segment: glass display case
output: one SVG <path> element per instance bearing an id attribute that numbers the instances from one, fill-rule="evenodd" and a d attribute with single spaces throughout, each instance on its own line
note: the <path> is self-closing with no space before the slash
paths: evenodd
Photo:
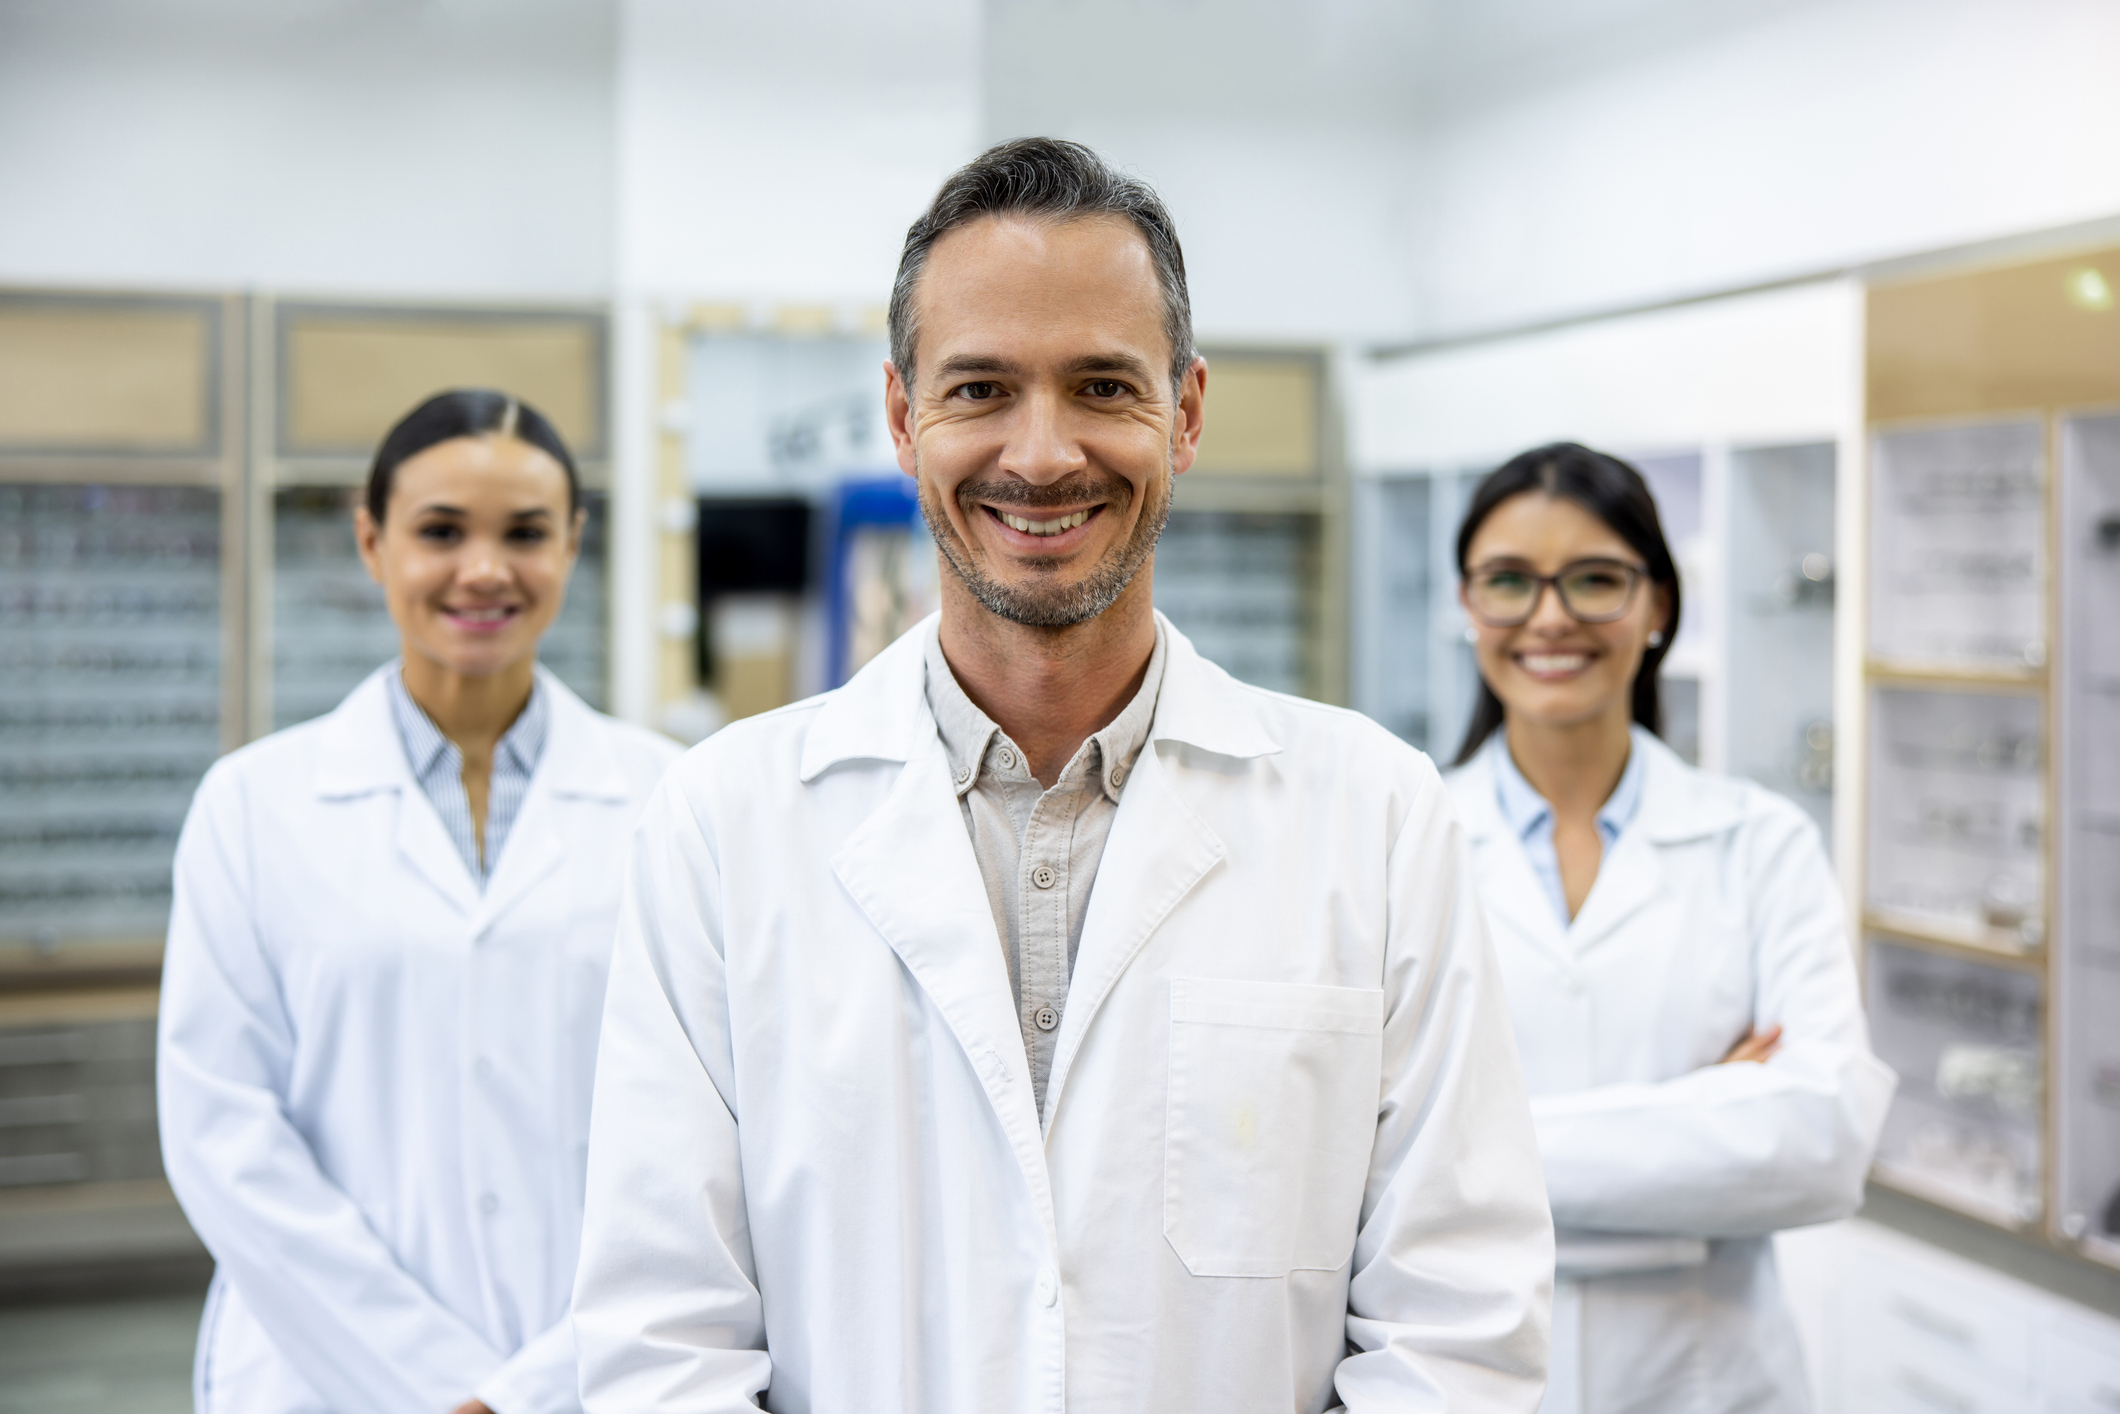
<path id="1" fill-rule="evenodd" d="M 354 540 L 352 507 L 358 491 L 342 487 L 283 486 L 273 497 L 272 724 L 278 729 L 328 713 L 370 672 L 399 653 L 399 638 L 380 591 L 361 563 Z M 540 648 L 540 661 L 588 703 L 602 710 L 607 700 L 608 656 L 608 498 L 599 492 L 583 493 L 588 515 L 581 552 L 560 614 Z"/>
<path id="2" fill-rule="evenodd" d="M 1726 763 L 1730 773 L 1754 779 L 1801 805 L 1831 842 L 1835 601 L 1836 455 L 1830 442 L 1735 450 L 1730 455 L 1727 570 Z"/>
<path id="3" fill-rule="evenodd" d="M 2060 650 L 2056 688 L 2061 749 L 2068 768 L 2059 774 L 2058 835 L 2060 870 L 2057 988 L 2060 1223 L 2064 1236 L 2080 1241 L 2089 1254 L 2120 1265 L 2120 414 L 2072 418 L 2063 424 L 2059 546 Z"/>
<path id="4" fill-rule="evenodd" d="M 2044 421 L 2034 418 L 1892 429 L 1875 437 L 1871 474 L 1870 652 L 1876 658 L 1980 668 L 2037 668 L 2046 662 L 2043 580 L 2045 524 Z"/>
<path id="5" fill-rule="evenodd" d="M 1874 1051 L 1900 1078 L 1878 1151 L 1877 1169 L 1900 1186 L 2010 1227 L 2036 1222 L 2042 1207 L 2044 1050 L 2041 983 L 2033 973 L 1933 953 L 1873 938 L 1868 949 L 1868 1009 Z"/>
<path id="6" fill-rule="evenodd" d="M 0 483 L 0 941 L 48 950 L 66 942 L 158 939 L 166 925 L 175 842 L 197 784 L 220 749 L 222 692 L 221 493 L 204 487 Z"/>
<path id="7" fill-rule="evenodd" d="M 1154 579 L 1155 603 L 1203 655 L 1242 681 L 1276 691 L 1315 697 L 1319 528 L 1316 515 L 1204 510 L 1174 510 L 1156 552 Z"/>
<path id="8" fill-rule="evenodd" d="M 2044 942 L 2045 800 L 2044 707 L 2036 694 L 1877 685 L 1872 690 L 1867 907 L 1875 919 L 1966 943 L 2014 952 Z"/>

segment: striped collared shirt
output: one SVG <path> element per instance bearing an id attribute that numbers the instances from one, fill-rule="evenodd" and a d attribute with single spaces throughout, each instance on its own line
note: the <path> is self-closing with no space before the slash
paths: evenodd
<path id="1" fill-rule="evenodd" d="M 548 693 L 534 684 L 529 701 L 495 748 L 489 785 L 484 836 L 485 852 L 481 860 L 468 797 L 462 779 L 463 755 L 408 694 L 399 668 L 387 676 L 395 719 L 414 775 L 437 811 L 474 880 L 484 889 L 524 799 L 546 738 L 549 715 Z"/>

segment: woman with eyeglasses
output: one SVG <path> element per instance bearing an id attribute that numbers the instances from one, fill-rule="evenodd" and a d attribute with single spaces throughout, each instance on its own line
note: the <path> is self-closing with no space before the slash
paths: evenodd
<path id="1" fill-rule="evenodd" d="M 1503 971 L 1530 1092 L 1558 1241 L 1552 1370 L 1542 1414 L 1789 1412 L 1810 1407 L 1801 1352 L 1778 1288 L 1771 1236 L 1777 1231 L 1854 1212 L 1895 1079 L 1870 1052 L 1841 897 L 1816 829 L 1795 805 L 1755 785 L 1694 770 L 1661 742 L 1658 670 L 1679 624 L 1680 584 L 1649 488 L 1631 465 L 1580 446 L 1562 443 L 1523 453 L 1478 487 L 1457 537 L 1457 558 L 1482 689 L 1449 783 L 1473 845 L 1473 868 Z"/>
<path id="2" fill-rule="evenodd" d="M 165 1167 L 184 1210 L 217 1262 L 194 1365 L 199 1414 L 569 1414 L 580 1406 L 569 1307 L 581 1227 L 591 1089 L 627 836 L 677 747 L 593 710 L 536 662 L 580 550 L 585 517 L 575 463 L 557 431 L 533 408 L 497 391 L 441 393 L 412 411 L 382 440 L 352 529 L 401 637 L 401 657 L 376 669 L 329 715 L 272 735 L 221 760 L 201 784 L 179 842 L 160 1018 L 158 1084 Z"/>

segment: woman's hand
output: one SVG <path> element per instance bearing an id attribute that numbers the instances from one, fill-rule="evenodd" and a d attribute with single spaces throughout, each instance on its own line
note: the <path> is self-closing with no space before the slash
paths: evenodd
<path id="1" fill-rule="evenodd" d="M 1779 1025 L 1772 1025 L 1762 1029 L 1749 1030 L 1716 1064 L 1729 1064 L 1743 1062 L 1763 1063 L 1772 1057 L 1780 1048 L 1782 1029 Z"/>
<path id="2" fill-rule="evenodd" d="M 452 1410 L 449 1414 L 495 1414 L 492 1410 L 480 1400 L 476 1398 L 472 1398 Z"/>

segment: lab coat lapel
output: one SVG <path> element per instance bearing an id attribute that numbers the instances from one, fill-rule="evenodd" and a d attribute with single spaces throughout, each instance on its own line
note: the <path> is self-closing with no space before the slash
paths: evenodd
<path id="1" fill-rule="evenodd" d="M 516 819 L 512 825 L 477 909 L 480 927 L 498 919 L 554 873 L 565 858 L 571 831 L 604 817 L 603 806 L 626 799 L 626 783 L 600 718 L 564 685 L 540 669 L 540 690 L 550 695 L 546 741 Z"/>
<path id="2" fill-rule="evenodd" d="M 926 741 L 917 744 L 881 806 L 847 839 L 831 861 L 835 875 L 921 987 L 966 1052 L 1036 1193 L 1047 1192 L 1030 1077 L 1002 950 L 985 889 L 952 785 L 946 756 L 930 716 Z"/>
<path id="3" fill-rule="evenodd" d="M 1663 871 L 1654 842 L 1638 817 L 1633 826 L 1624 830 L 1601 863 L 1595 882 L 1567 935 L 1571 947 L 1578 957 L 1611 936 L 1659 894 Z"/>
<path id="4" fill-rule="evenodd" d="M 1180 788 L 1181 768 L 1166 761 L 1159 747 L 1189 748 L 1244 762 L 1275 755 L 1282 749 L 1250 706 L 1249 692 L 1217 666 L 1202 658 L 1182 633 L 1158 613 L 1167 662 L 1149 739 L 1126 785 L 1098 866 L 1047 1087 L 1045 1122 L 1055 1116 L 1070 1068 L 1101 1008 L 1124 971 L 1175 906 L 1227 856 L 1223 841 L 1187 806 Z"/>
<path id="5" fill-rule="evenodd" d="M 1141 753 L 1120 801 L 1096 874 L 1047 1088 L 1046 1123 L 1055 1114 L 1073 1061 L 1087 1031 L 1124 970 L 1175 905 L 1226 856 L 1222 840 L 1183 802 L 1170 768 L 1163 763 L 1152 742 Z"/>
<path id="6" fill-rule="evenodd" d="M 426 882 L 460 914 L 470 915 L 478 908 L 479 891 L 456 846 L 412 772 L 390 706 L 386 676 L 398 669 L 395 662 L 376 671 L 355 688 L 325 722 L 315 782 L 317 794 L 327 800 L 347 800 L 382 791 L 395 792 L 397 816 L 394 847 L 403 864 Z"/>
<path id="7" fill-rule="evenodd" d="M 1558 963 L 1571 963 L 1566 925 L 1552 905 L 1550 895 L 1534 873 L 1520 841 L 1500 813 L 1489 753 L 1499 747 L 1491 746 L 1463 768 L 1462 781 L 1454 792 L 1473 851 L 1474 866 L 1479 878 L 1481 901 L 1491 925 L 1527 941 Z"/>

